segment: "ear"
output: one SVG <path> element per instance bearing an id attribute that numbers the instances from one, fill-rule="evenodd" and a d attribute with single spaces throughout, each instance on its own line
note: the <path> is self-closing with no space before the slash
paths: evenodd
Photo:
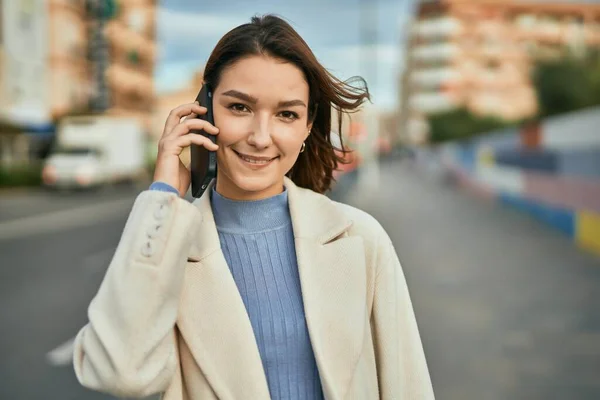
<path id="1" fill-rule="evenodd" d="M 307 132 L 305 136 L 304 140 L 306 140 L 310 134 L 312 130 L 313 124 L 316 119 L 318 107 L 318 103 L 317 102 L 314 106 L 314 111 L 312 116 L 313 117 L 309 119 L 307 126 Z"/>
<path id="2" fill-rule="evenodd" d="M 305 139 L 311 134 L 313 123 L 309 123 L 307 126 L 307 129 Z"/>

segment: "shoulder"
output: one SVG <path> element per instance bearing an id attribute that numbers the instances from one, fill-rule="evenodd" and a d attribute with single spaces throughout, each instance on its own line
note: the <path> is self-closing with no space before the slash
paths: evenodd
<path id="1" fill-rule="evenodd" d="M 368 252 L 375 256 L 387 251 L 391 247 L 393 247 L 391 240 L 386 230 L 376 218 L 367 212 L 347 204 L 328 199 L 335 208 L 353 223 L 348 230 L 348 236 L 356 236 L 361 237 Z"/>
<path id="2" fill-rule="evenodd" d="M 359 237 L 363 243 L 365 254 L 365 259 L 370 270 L 378 277 L 381 271 L 389 268 L 396 269 L 389 263 L 397 258 L 394 246 L 387 232 L 378 220 L 370 214 L 355 207 L 342 203 L 330 200 L 334 206 L 340 210 L 352 223 L 351 227 L 347 231 L 349 237 Z"/>
<path id="3" fill-rule="evenodd" d="M 370 237 L 374 237 L 387 236 L 387 233 L 378 220 L 370 214 L 365 211 L 349 205 L 332 200 L 330 200 L 333 206 L 335 207 L 349 219 L 352 221 L 352 226 L 350 230 L 353 234 Z"/>
<path id="4" fill-rule="evenodd" d="M 302 196 L 298 196 L 295 200 L 302 204 L 301 209 L 301 229 L 309 231 L 329 232 L 324 236 L 331 239 L 354 238 L 356 245 L 360 242 L 363 249 L 367 268 L 377 274 L 384 268 L 389 265 L 389 261 L 397 258 L 393 244 L 388 234 L 380 222 L 373 216 L 365 211 L 347 204 L 335 201 L 325 195 L 314 192 L 307 189 L 301 189 Z"/>
<path id="5" fill-rule="evenodd" d="M 309 204 L 315 205 L 311 210 L 316 212 L 316 209 L 329 215 L 332 214 L 344 219 L 352 222 L 350 231 L 357 235 L 364 235 L 370 237 L 378 237 L 383 234 L 387 236 L 384 229 L 376 218 L 364 211 L 350 205 L 333 200 L 324 194 L 318 193 L 309 189 L 303 188 L 296 189 L 303 194 L 303 200 L 311 200 L 302 202 L 305 207 Z"/>
<path id="6" fill-rule="evenodd" d="M 328 238 L 327 232 L 339 233 L 343 230 L 349 236 L 358 236 L 363 238 L 366 247 L 374 247 L 380 244 L 386 244 L 390 241 L 386 232 L 378 220 L 368 213 L 350 205 L 335 201 L 324 194 L 318 193 L 308 189 L 291 186 L 290 200 L 293 205 L 293 216 L 296 214 L 301 236 L 308 232 L 312 233 L 317 232 L 319 237 L 323 231 Z"/>

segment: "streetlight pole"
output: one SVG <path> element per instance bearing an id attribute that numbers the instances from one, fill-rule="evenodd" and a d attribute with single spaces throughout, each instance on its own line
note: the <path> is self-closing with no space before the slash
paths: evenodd
<path id="1" fill-rule="evenodd" d="M 87 7 L 88 17 L 90 21 L 89 28 L 88 56 L 92 65 L 94 85 L 95 90 L 90 103 L 91 108 L 93 112 L 105 112 L 110 106 L 110 94 L 105 75 L 108 67 L 110 54 L 109 45 L 104 33 L 106 22 L 111 16 L 115 9 L 115 4 L 114 0 L 87 0 Z"/>
<path id="2" fill-rule="evenodd" d="M 378 15 L 377 0 L 359 0 L 360 4 L 360 11 L 359 15 L 360 23 L 361 63 L 361 72 L 367 81 L 370 87 L 375 87 L 377 78 L 377 58 Z"/>
<path id="3" fill-rule="evenodd" d="M 358 149 L 362 157 L 363 162 L 358 171 L 358 191 L 361 197 L 376 192 L 379 182 L 379 173 L 377 143 L 379 133 L 378 116 L 374 107 L 366 102 L 362 114 L 362 126 L 366 130 L 366 134 L 359 144 Z M 360 66 L 362 75 L 366 79 L 369 89 L 377 88 L 378 62 L 378 7 L 377 0 L 360 0 L 360 6 L 360 55 Z M 364 201 L 369 200 L 365 196 Z"/>

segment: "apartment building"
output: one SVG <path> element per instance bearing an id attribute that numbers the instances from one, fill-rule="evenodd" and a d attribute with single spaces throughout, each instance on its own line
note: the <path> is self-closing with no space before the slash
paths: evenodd
<path id="1" fill-rule="evenodd" d="M 156 0 L 119 0 L 117 14 L 105 23 L 102 32 L 108 43 L 108 61 L 104 67 L 103 63 L 98 63 L 99 73 L 93 76 L 100 78 L 95 81 L 96 94 L 101 94 L 104 89 L 107 102 L 103 104 L 108 114 L 139 117 L 150 135 L 153 126 L 152 119 L 155 106 L 154 69 L 157 56 L 156 33 Z"/>
<path id="2" fill-rule="evenodd" d="M 47 76 L 47 82 L 40 81 L 36 86 L 46 89 L 44 95 L 48 113 L 48 123 L 58 120 L 64 115 L 77 112 L 84 112 L 88 107 L 89 98 L 91 91 L 89 76 L 90 63 L 87 57 L 87 22 L 85 5 L 83 1 L 53 0 L 47 2 L 48 11 L 46 28 L 40 32 L 40 36 L 47 36 L 47 49 L 40 48 L 37 53 L 40 58 L 40 66 L 46 70 Z"/>
<path id="3" fill-rule="evenodd" d="M 149 130 L 154 103 L 153 73 L 156 55 L 156 36 L 155 32 L 156 0 L 1 0 L 0 5 L 1 48 L 0 53 L 0 121 L 1 131 L 10 131 L 10 136 L 0 134 L 1 154 L 22 158 L 20 153 L 31 153 L 30 145 L 36 147 L 47 145 L 54 131 L 56 123 L 65 115 L 93 112 L 138 116 Z"/>
<path id="4" fill-rule="evenodd" d="M 1 94 L 4 93 L 4 83 L 5 77 L 4 70 L 5 62 L 4 39 L 4 35 L 2 26 L 3 22 L 3 6 L 4 0 L 0 0 L 0 97 L 2 96 Z M 1 103 L 0 106 L 1 109 Z"/>
<path id="5" fill-rule="evenodd" d="M 42 147 L 48 144 L 52 134 L 55 118 L 68 112 L 84 109 L 89 90 L 85 48 L 85 27 L 83 2 L 52 0 L 5 0 L 0 3 L 0 25 L 2 32 L 3 53 L 0 65 L 0 127 L 0 144 L 3 164 L 27 161 L 31 152 L 37 152 L 36 147 Z"/>
<path id="6" fill-rule="evenodd" d="M 420 2 L 410 33 L 406 50 L 406 64 L 401 79 L 400 105 L 401 123 L 404 140 L 418 143 L 426 140 L 428 127 L 426 121 L 428 115 L 464 106 L 477 115 L 498 117 L 507 120 L 517 120 L 534 115 L 537 110 L 537 101 L 530 76 L 533 64 L 537 60 L 563 56 L 567 54 L 582 55 L 591 48 L 600 48 L 600 4 L 586 4 L 535 2 L 524 2 L 516 0 L 441 0 Z"/>

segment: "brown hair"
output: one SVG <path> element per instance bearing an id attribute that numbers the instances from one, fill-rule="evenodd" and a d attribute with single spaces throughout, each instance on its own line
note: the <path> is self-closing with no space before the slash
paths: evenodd
<path id="1" fill-rule="evenodd" d="M 287 175 L 297 185 L 323 194 L 330 189 L 333 179 L 333 171 L 337 169 L 339 163 L 346 163 L 343 156 L 349 151 L 344 147 L 341 135 L 342 129 L 342 121 L 344 114 L 356 112 L 365 99 L 370 99 L 366 83 L 361 77 L 354 77 L 347 81 L 341 81 L 325 69 L 319 62 L 307 44 L 289 23 L 274 15 L 266 15 L 261 17 L 254 16 L 249 23 L 241 25 L 228 32 L 218 43 L 208 59 L 204 72 L 204 82 L 214 89 L 218 86 L 223 70 L 242 58 L 255 55 L 264 55 L 281 59 L 294 64 L 303 71 L 309 87 L 308 122 L 313 122 L 312 131 L 306 141 L 306 150 L 300 154 L 298 159 Z M 331 142 L 331 129 L 332 107 L 337 111 L 338 127 L 340 134 L 340 149 L 336 148 Z"/>

